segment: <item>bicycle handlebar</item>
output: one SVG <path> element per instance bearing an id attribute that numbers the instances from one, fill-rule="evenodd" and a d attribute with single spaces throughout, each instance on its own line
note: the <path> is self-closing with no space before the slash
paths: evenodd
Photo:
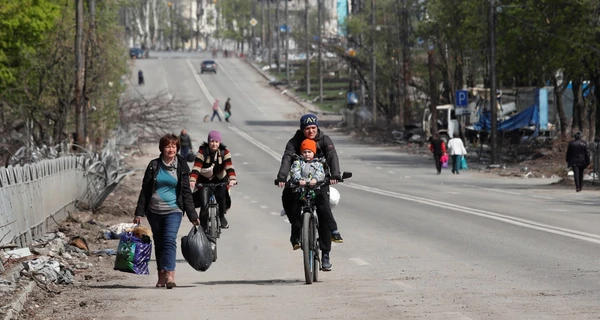
<path id="1" fill-rule="evenodd" d="M 196 185 L 197 189 L 199 187 L 203 187 L 214 188 L 222 186 L 226 186 L 230 183 L 228 182 L 221 182 L 219 183 L 197 183 Z"/>

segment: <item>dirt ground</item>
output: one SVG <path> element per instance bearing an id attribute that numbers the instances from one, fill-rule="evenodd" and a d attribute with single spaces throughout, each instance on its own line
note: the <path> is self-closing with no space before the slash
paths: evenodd
<path id="1" fill-rule="evenodd" d="M 18 319 L 94 319 L 94 315 L 111 308 L 111 296 L 95 294 L 93 288 L 102 287 L 118 287 L 119 280 L 125 279 L 128 275 L 113 270 L 114 256 L 90 256 L 84 261 L 92 263 L 91 269 L 75 270 L 74 284 L 53 286 L 48 290 L 38 285 L 28 297 L 27 301 L 19 315 Z M 100 209 L 94 215 L 89 211 L 78 211 L 71 214 L 69 218 L 58 226 L 58 231 L 65 233 L 67 237 L 78 236 L 84 237 L 87 241 L 90 251 L 105 249 L 117 249 L 119 240 L 105 240 L 102 236 L 102 230 L 109 226 L 124 222 L 128 224 L 132 221 L 143 174 L 143 170 L 149 161 L 155 156 L 155 145 L 149 145 L 142 148 L 144 155 L 140 157 L 132 156 L 125 160 L 127 167 L 139 169 L 124 179 L 116 189 L 105 201 Z M 20 281 L 22 286 L 31 280 L 23 276 Z M 11 297 L 3 297 L 0 303 L 9 301 Z M 11 295 L 14 300 L 16 293 Z"/>

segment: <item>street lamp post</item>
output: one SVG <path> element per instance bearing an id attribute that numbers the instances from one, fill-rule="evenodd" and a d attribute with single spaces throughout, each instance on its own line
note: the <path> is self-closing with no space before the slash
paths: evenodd
<path id="1" fill-rule="evenodd" d="M 170 49 L 173 50 L 174 33 L 173 14 L 173 7 L 172 9 L 173 4 L 172 2 L 168 2 L 167 5 L 169 9 L 169 18 L 171 30 L 170 35 Z"/>
<path id="2" fill-rule="evenodd" d="M 496 0 L 490 0 L 489 15 L 489 36 L 490 50 L 489 54 L 490 64 L 490 95 L 489 99 L 491 115 L 491 132 L 490 136 L 491 140 L 491 163 L 495 165 L 497 158 L 497 107 L 496 105 L 497 101 L 496 96 L 497 92 L 496 83 L 496 42 L 495 38 L 496 16 Z"/>

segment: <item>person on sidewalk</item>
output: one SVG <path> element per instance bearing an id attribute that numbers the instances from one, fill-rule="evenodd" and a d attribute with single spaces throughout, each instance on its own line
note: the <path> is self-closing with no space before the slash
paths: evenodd
<path id="1" fill-rule="evenodd" d="M 209 134 L 206 142 L 198 150 L 192 171 L 190 175 L 190 188 L 195 189 L 197 183 L 215 183 L 228 182 L 229 187 L 236 185 L 236 174 L 234 169 L 230 152 L 222 142 L 222 137 L 220 132 L 213 130 Z M 231 204 L 228 190 L 226 186 L 222 186 L 214 189 L 214 195 L 219 207 L 219 218 L 223 229 L 230 228 L 225 215 Z M 208 222 L 208 212 L 209 188 L 202 188 L 194 192 L 195 206 L 201 207 L 201 223 L 203 228 L 206 229 Z"/>
<path id="2" fill-rule="evenodd" d="M 213 112 L 211 119 L 211 123 L 212 122 L 215 116 L 219 119 L 220 123 L 222 120 L 219 114 L 219 101 L 220 100 L 216 99 L 213 104 L 212 108 Z"/>
<path id="3" fill-rule="evenodd" d="M 444 141 L 440 138 L 438 133 L 435 133 L 432 140 L 431 141 L 429 148 L 433 155 L 437 172 L 437 174 L 441 174 L 442 164 L 442 163 L 441 159 L 444 154 L 446 154 L 446 147 Z"/>
<path id="4" fill-rule="evenodd" d="M 141 86 L 145 85 L 143 71 L 140 69 L 138 72 L 138 85 Z"/>
<path id="5" fill-rule="evenodd" d="M 230 98 L 228 98 L 226 102 L 224 107 L 225 117 L 226 122 L 229 122 L 229 119 L 231 115 L 231 107 Z"/>
<path id="6" fill-rule="evenodd" d="M 455 135 L 452 139 L 449 140 L 448 144 L 448 148 L 450 152 L 452 159 L 453 164 L 452 173 L 454 174 L 458 174 L 461 167 L 462 157 L 466 155 L 467 152 L 462 141 L 459 137 Z"/>
<path id="7" fill-rule="evenodd" d="M 180 149 L 180 155 L 187 161 L 188 157 L 188 153 L 191 151 L 192 147 L 191 137 L 188 135 L 186 130 L 182 129 L 179 137 Z"/>
<path id="8" fill-rule="evenodd" d="M 582 189 L 584 171 L 590 164 L 590 158 L 588 146 L 586 142 L 581 139 L 581 132 L 577 132 L 574 136 L 574 140 L 571 141 L 568 146 L 566 156 L 566 161 L 569 167 L 571 167 L 573 171 L 574 179 L 576 188 L 576 192 L 580 192 Z"/>
<path id="9" fill-rule="evenodd" d="M 140 224 L 142 217 L 146 217 L 152 229 L 155 250 L 155 254 L 158 272 L 158 280 L 156 287 L 166 287 L 170 289 L 176 286 L 175 281 L 175 274 L 177 247 L 177 234 L 182 220 L 182 216 L 185 211 L 190 222 L 197 226 L 200 222 L 194 207 L 189 181 L 190 170 L 185 160 L 177 154 L 180 147 L 178 137 L 174 134 L 167 134 L 161 138 L 159 144 L 160 156 L 150 161 L 146 169 L 133 221 L 134 224 Z"/>

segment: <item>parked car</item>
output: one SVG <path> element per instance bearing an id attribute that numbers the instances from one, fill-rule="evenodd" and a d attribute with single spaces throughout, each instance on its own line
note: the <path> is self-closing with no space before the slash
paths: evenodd
<path id="1" fill-rule="evenodd" d="M 129 55 L 130 53 L 130 58 L 134 58 L 139 59 L 148 58 L 148 55 L 146 51 L 140 48 L 130 48 Z"/>
<path id="2" fill-rule="evenodd" d="M 214 60 L 203 60 L 201 64 L 201 73 L 208 72 L 212 72 L 216 74 L 217 72 L 217 66 Z"/>

